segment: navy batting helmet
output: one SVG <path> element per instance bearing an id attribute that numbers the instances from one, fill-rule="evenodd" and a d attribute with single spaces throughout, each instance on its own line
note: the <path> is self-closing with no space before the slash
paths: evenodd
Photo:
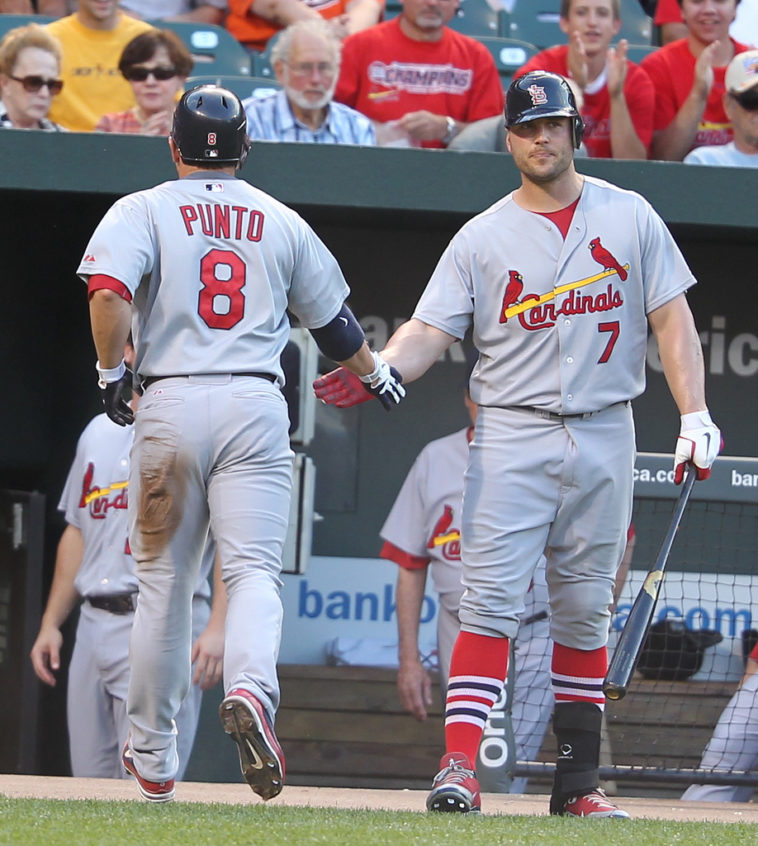
<path id="1" fill-rule="evenodd" d="M 508 129 L 515 125 L 546 117 L 570 117 L 572 121 L 574 147 L 579 148 L 583 136 L 584 124 L 576 105 L 574 95 L 568 82 L 559 74 L 543 71 L 532 71 L 513 80 L 506 93 L 505 104 L 505 124 Z"/>
<path id="2" fill-rule="evenodd" d="M 244 162 L 249 146 L 246 129 L 247 122 L 244 109 L 238 96 L 227 89 L 213 85 L 201 85 L 190 90 L 182 96 L 174 111 L 171 136 L 185 162 L 193 164 L 206 164 L 214 162 L 225 164 L 238 163 L 240 167 Z"/>

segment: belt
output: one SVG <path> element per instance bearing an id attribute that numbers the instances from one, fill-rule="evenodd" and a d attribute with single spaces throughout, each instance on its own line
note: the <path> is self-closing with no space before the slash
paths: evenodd
<path id="1" fill-rule="evenodd" d="M 190 376 L 215 375 L 216 374 L 179 374 L 175 375 L 155 376 L 145 377 L 142 381 L 142 386 L 144 390 L 157 381 L 174 378 L 186 378 Z M 264 372 L 257 372 L 239 372 L 228 374 L 233 376 L 252 377 L 262 378 L 267 380 L 273 384 L 276 380 L 276 376 L 272 374 Z"/>
<path id="2" fill-rule="evenodd" d="M 571 413 L 563 414 L 531 406 L 510 406 L 509 409 L 519 411 L 523 411 L 534 415 L 543 419 L 559 421 L 570 419 L 587 419 L 598 413 L 597 411 L 581 413 Z"/>
<path id="3" fill-rule="evenodd" d="M 137 594 L 135 593 L 127 593 L 123 594 L 119 594 L 88 596 L 84 598 L 92 607 L 115 614 L 125 614 L 133 612 L 135 608 L 134 600 Z"/>

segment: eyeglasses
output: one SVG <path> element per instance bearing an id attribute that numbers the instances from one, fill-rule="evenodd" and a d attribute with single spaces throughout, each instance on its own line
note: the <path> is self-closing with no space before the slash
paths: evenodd
<path id="1" fill-rule="evenodd" d="M 28 75 L 24 77 L 18 77 L 10 75 L 10 78 L 21 83 L 25 91 L 32 93 L 38 93 L 43 86 L 47 87 L 51 95 L 56 95 L 60 93 L 64 85 L 63 80 L 57 79 L 46 79 L 42 77 L 34 75 Z"/>
<path id="2" fill-rule="evenodd" d="M 313 74 L 314 70 L 318 71 L 321 75 L 329 75 L 335 73 L 336 67 L 333 63 L 324 61 L 315 63 L 309 62 L 295 63 L 297 64 L 288 63 L 289 67 L 293 74 L 300 76 L 309 76 Z"/>
<path id="3" fill-rule="evenodd" d="M 177 69 L 173 67 L 160 67 L 162 66 L 152 67 L 134 66 L 123 71 L 123 76 L 129 81 L 144 82 L 151 74 L 158 81 L 165 81 L 174 77 L 177 75 Z"/>
<path id="4" fill-rule="evenodd" d="M 744 109 L 751 112 L 758 111 L 758 87 L 754 87 L 740 94 L 731 94 L 732 98 Z"/>

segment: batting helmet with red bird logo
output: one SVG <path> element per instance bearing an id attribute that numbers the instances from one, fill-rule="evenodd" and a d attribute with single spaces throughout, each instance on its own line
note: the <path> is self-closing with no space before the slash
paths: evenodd
<path id="1" fill-rule="evenodd" d="M 572 121 L 574 147 L 579 149 L 584 131 L 583 120 L 577 108 L 575 97 L 568 82 L 558 74 L 545 71 L 532 71 L 513 80 L 506 93 L 505 102 L 505 124 L 507 128 L 541 118 L 554 117 L 569 117 Z"/>

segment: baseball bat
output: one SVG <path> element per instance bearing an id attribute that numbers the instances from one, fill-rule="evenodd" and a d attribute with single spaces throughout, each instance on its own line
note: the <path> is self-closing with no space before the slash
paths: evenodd
<path id="1" fill-rule="evenodd" d="M 609 700 L 621 700 L 626 692 L 651 623 L 669 555 L 696 478 L 696 469 L 691 466 L 687 473 L 671 520 L 655 561 L 648 572 L 627 619 L 615 650 L 603 684 L 603 692 Z"/>

